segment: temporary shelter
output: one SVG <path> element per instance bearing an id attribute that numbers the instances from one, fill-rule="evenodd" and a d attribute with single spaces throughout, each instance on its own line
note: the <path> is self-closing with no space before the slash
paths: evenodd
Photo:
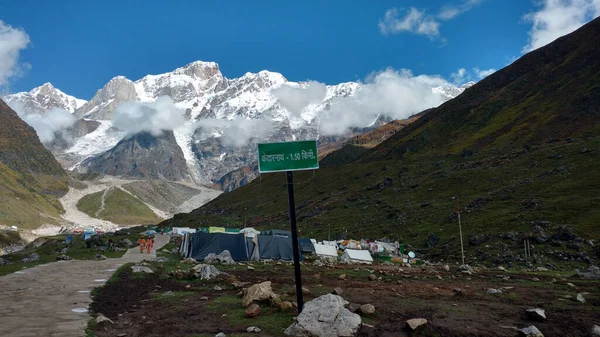
<path id="1" fill-rule="evenodd" d="M 253 228 L 249 227 L 248 228 L 244 228 L 240 230 L 240 233 L 245 234 L 247 238 L 252 238 L 259 234 L 261 234 L 261 232 Z"/>
<path id="2" fill-rule="evenodd" d="M 327 245 L 319 244 L 314 244 L 315 254 L 318 256 L 333 257 L 337 258 L 338 257 L 338 253 L 336 247 Z"/>
<path id="3" fill-rule="evenodd" d="M 172 234 L 177 234 L 182 235 L 186 233 L 192 233 L 196 232 L 196 230 L 195 228 L 183 227 L 173 227 L 172 230 Z"/>
<path id="4" fill-rule="evenodd" d="M 310 253 L 315 253 L 315 249 L 312 241 L 310 240 L 312 239 L 304 238 L 298 238 L 298 242 L 300 251 L 302 253 L 307 253 L 312 254 Z"/>
<path id="5" fill-rule="evenodd" d="M 288 237 L 284 237 L 272 235 L 261 235 L 256 236 L 257 241 L 257 245 L 254 249 L 258 249 L 258 255 L 260 259 L 285 260 L 289 261 L 293 260 L 293 252 L 292 239 Z M 253 251 L 253 257 L 257 256 Z M 301 260 L 302 258 L 301 254 L 300 256 Z"/>
<path id="6" fill-rule="evenodd" d="M 341 257 L 341 261 L 345 263 L 370 264 L 374 261 L 371 255 L 368 250 L 362 250 L 346 249 Z"/>
<path id="7" fill-rule="evenodd" d="M 228 250 L 231 254 L 232 259 L 236 261 L 244 260 L 248 260 L 248 254 L 246 244 L 246 240 L 243 234 L 210 233 L 194 233 L 190 235 L 190 246 L 188 256 L 200 261 L 202 261 L 209 253 L 219 254 L 225 250 Z"/>

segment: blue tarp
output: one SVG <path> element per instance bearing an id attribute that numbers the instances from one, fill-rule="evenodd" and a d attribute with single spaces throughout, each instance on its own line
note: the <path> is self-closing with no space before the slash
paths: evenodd
<path id="1" fill-rule="evenodd" d="M 203 261 L 206 256 L 211 253 L 219 254 L 225 250 L 228 250 L 231 254 L 233 260 L 238 261 L 248 260 L 248 255 L 245 236 L 241 234 L 209 233 L 192 233 L 190 236 L 190 241 L 189 256 L 199 261 Z"/>
<path id="2" fill-rule="evenodd" d="M 298 238 L 298 241 L 300 252 L 305 253 L 315 253 L 315 249 L 313 244 L 311 240 L 307 238 Z"/>
<path id="3" fill-rule="evenodd" d="M 293 260 L 293 256 L 292 239 L 288 237 L 284 237 L 271 235 L 261 235 L 257 235 L 259 251 L 260 259 L 284 260 L 291 261 Z M 302 260 L 302 256 L 300 253 L 300 260 Z"/>

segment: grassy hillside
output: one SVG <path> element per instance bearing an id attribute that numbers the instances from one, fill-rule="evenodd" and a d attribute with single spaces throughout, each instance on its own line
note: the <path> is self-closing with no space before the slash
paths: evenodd
<path id="1" fill-rule="evenodd" d="M 549 45 L 524 56 L 513 64 L 471 87 L 458 97 L 429 112 L 413 123 L 401 129 L 383 143 L 352 158 L 348 153 L 332 154 L 329 159 L 339 157 L 315 172 L 295 173 L 296 204 L 301 235 L 318 238 L 388 238 L 406 243 L 430 257 L 457 260 L 460 252 L 455 197 L 459 198 L 468 260 L 492 263 L 525 263 L 522 254 L 523 238 L 532 240 L 537 263 L 550 262 L 575 265 L 600 259 L 600 249 L 587 239 L 599 240 L 600 202 L 600 70 L 600 18 L 576 32 Z M 284 174 L 268 174 L 244 187 L 223 195 L 192 213 L 178 215 L 167 223 L 184 226 L 229 225 L 238 227 L 247 217 L 249 226 L 260 228 L 288 228 L 286 183 Z"/>
<path id="2" fill-rule="evenodd" d="M 163 220 L 157 216 L 147 205 L 128 193 L 118 188 L 110 188 L 105 195 L 105 190 L 95 193 L 87 195 L 80 199 L 77 204 L 77 208 L 88 215 L 112 222 L 118 224 L 126 225 L 141 224 L 154 224 Z M 102 200 L 104 197 L 104 208 L 102 208 Z"/>

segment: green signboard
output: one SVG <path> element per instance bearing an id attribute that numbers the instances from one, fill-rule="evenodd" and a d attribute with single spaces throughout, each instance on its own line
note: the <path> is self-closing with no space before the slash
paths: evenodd
<path id="1" fill-rule="evenodd" d="M 319 169 L 316 140 L 310 141 L 304 141 L 258 144 L 258 154 L 259 172 L 262 173 L 286 171 L 307 170 Z"/>

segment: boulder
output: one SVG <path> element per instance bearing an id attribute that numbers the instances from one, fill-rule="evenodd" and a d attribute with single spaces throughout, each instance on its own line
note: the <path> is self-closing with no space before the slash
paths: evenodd
<path id="1" fill-rule="evenodd" d="M 131 266 L 131 270 L 135 273 L 148 273 L 150 274 L 155 273 L 148 267 L 144 266 L 140 266 L 134 265 L 135 266 Z"/>
<path id="2" fill-rule="evenodd" d="M 96 325 L 109 324 L 114 324 L 114 322 L 110 319 L 106 317 L 102 314 L 100 314 L 96 317 L 95 321 Z"/>
<path id="3" fill-rule="evenodd" d="M 216 254 L 212 253 L 210 253 L 203 259 L 204 263 L 208 263 L 210 264 L 218 262 Z"/>
<path id="4" fill-rule="evenodd" d="M 487 290 L 487 294 L 490 295 L 501 294 L 503 293 L 502 290 L 498 289 L 490 288 Z"/>
<path id="5" fill-rule="evenodd" d="M 133 242 L 131 240 L 127 239 L 122 239 L 124 240 L 120 240 L 117 244 L 118 247 L 130 248 L 133 247 Z"/>
<path id="6" fill-rule="evenodd" d="M 365 304 L 360 306 L 360 311 L 361 313 L 366 315 L 370 315 L 375 313 L 375 307 L 371 304 Z"/>
<path id="7" fill-rule="evenodd" d="M 35 252 L 20 260 L 21 263 L 27 263 L 31 262 L 38 261 L 40 260 L 40 256 L 36 253 Z"/>
<path id="8" fill-rule="evenodd" d="M 261 310 L 258 304 L 251 304 L 246 310 L 244 316 L 250 318 L 259 316 L 261 312 Z"/>
<path id="9" fill-rule="evenodd" d="M 288 336 L 304 337 L 323 336 L 355 336 L 360 328 L 361 322 L 360 316 L 351 312 L 344 307 L 347 303 L 342 297 L 331 294 L 326 294 L 305 303 L 303 310 L 298 316 L 295 323 L 289 326 L 284 332 Z"/>
<path id="10" fill-rule="evenodd" d="M 591 279 L 600 280 L 600 267 L 596 266 L 590 266 L 587 271 L 583 273 L 583 278 L 586 279 Z"/>
<path id="11" fill-rule="evenodd" d="M 545 310 L 538 308 L 534 308 L 530 309 L 526 309 L 526 312 L 529 318 L 536 320 L 545 320 L 546 318 L 545 314 Z"/>
<path id="12" fill-rule="evenodd" d="M 341 296 L 343 293 L 343 289 L 339 287 L 335 287 L 337 288 L 334 288 L 332 293 L 336 295 Z"/>
<path id="13" fill-rule="evenodd" d="M 521 329 L 518 330 L 520 336 L 533 337 L 544 337 L 544 336 L 534 325 Z"/>
<path id="14" fill-rule="evenodd" d="M 270 281 L 266 281 L 261 283 L 253 285 L 246 290 L 242 302 L 243 307 L 247 307 L 254 301 L 266 301 L 275 296 L 272 290 L 271 283 Z"/>
<path id="15" fill-rule="evenodd" d="M 165 257 L 161 256 L 159 257 L 157 257 L 150 260 L 150 261 L 160 263 L 164 263 L 169 261 L 169 259 Z"/>
<path id="16" fill-rule="evenodd" d="M 415 319 L 410 319 L 406 321 L 406 324 L 411 331 L 414 331 L 420 327 L 425 325 L 427 324 L 427 320 L 423 318 L 413 318 Z"/>
<path id="17" fill-rule="evenodd" d="M 56 260 L 59 261 L 65 261 L 72 260 L 72 258 L 66 255 L 60 255 L 56 257 Z"/>
<path id="18" fill-rule="evenodd" d="M 229 251 L 228 250 L 224 250 L 224 251 L 217 255 L 216 254 L 216 258 L 220 263 L 225 264 L 235 264 L 235 261 L 233 260 L 231 255 Z"/>
<path id="19" fill-rule="evenodd" d="M 340 274 L 338 277 L 339 280 L 346 280 L 346 274 Z"/>
<path id="20" fill-rule="evenodd" d="M 199 278 L 202 280 L 209 280 L 214 278 L 221 274 L 222 274 L 214 265 L 202 264 L 198 264 L 191 269 L 191 273 L 194 277 Z"/>
<path id="21" fill-rule="evenodd" d="M 95 255 L 94 259 L 97 260 L 105 260 L 107 259 L 104 255 L 98 254 L 96 255 Z"/>
<path id="22" fill-rule="evenodd" d="M 253 326 L 249 327 L 245 330 L 249 333 L 260 333 L 261 331 L 261 329 L 257 327 Z"/>

